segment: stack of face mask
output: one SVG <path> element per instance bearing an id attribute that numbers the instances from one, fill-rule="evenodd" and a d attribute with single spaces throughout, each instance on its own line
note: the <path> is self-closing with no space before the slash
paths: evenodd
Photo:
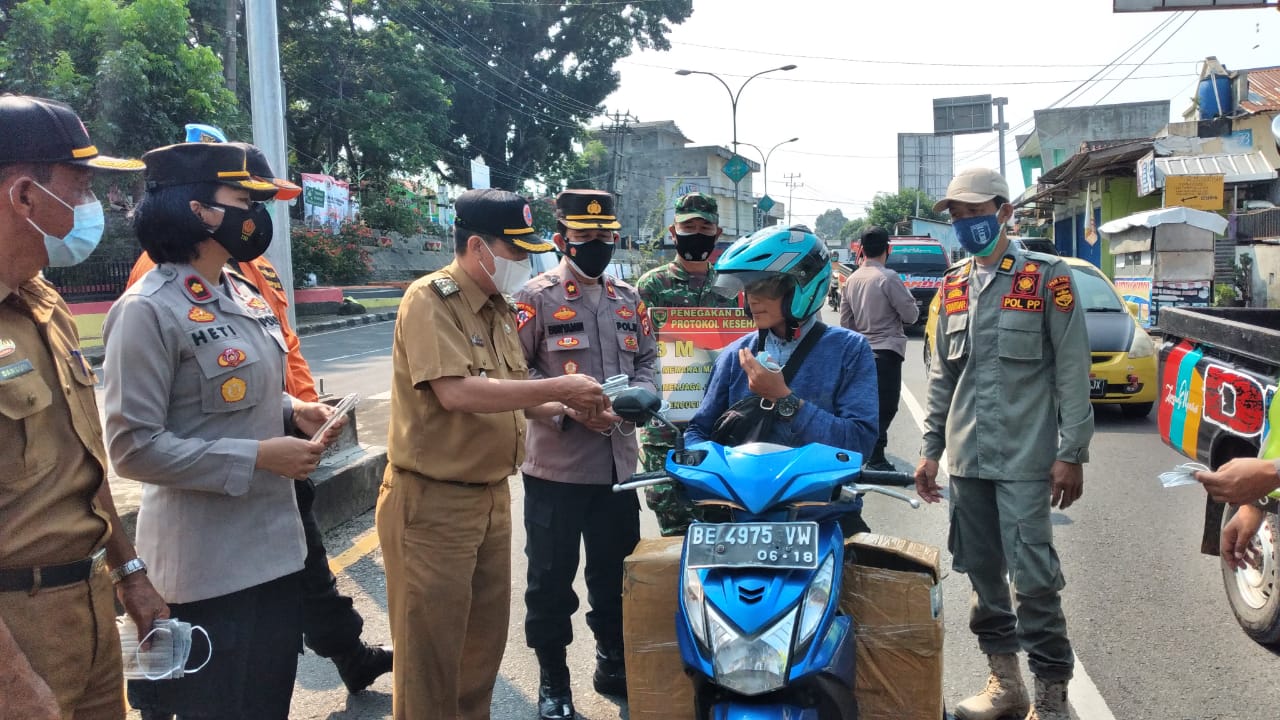
<path id="1" fill-rule="evenodd" d="M 1185 485 L 1195 485 L 1200 483 L 1194 478 L 1194 473 L 1198 471 L 1207 471 L 1211 469 L 1201 463 L 1190 462 L 1178 465 L 1171 471 L 1161 473 L 1159 478 L 1164 488 L 1170 488 Z"/>
<path id="2" fill-rule="evenodd" d="M 197 672 L 208 664 L 212 654 L 212 643 L 207 633 L 203 628 L 172 618 L 156 620 L 149 631 L 140 643 L 136 626 L 128 616 L 117 617 L 117 626 L 121 642 L 125 678 L 133 680 L 158 680 L 175 679 Z M 192 649 L 192 630 L 203 634 L 209 650 L 204 661 L 200 666 L 192 669 L 185 668 Z M 150 647 L 144 651 L 140 644 L 150 640 Z"/>

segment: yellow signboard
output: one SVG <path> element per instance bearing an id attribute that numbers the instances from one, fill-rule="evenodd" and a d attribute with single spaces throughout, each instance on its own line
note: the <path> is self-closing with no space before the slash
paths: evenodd
<path id="1" fill-rule="evenodd" d="M 1165 179 L 1164 203 L 1165 207 L 1181 206 L 1196 209 L 1214 211 L 1224 209 L 1224 175 L 1218 175 L 1168 175 Z"/>

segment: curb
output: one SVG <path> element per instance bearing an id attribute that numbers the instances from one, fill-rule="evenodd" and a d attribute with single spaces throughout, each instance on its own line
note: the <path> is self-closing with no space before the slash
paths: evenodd
<path id="1" fill-rule="evenodd" d="M 396 319 L 398 308 L 389 311 L 350 316 L 339 319 L 306 324 L 300 324 L 296 331 L 299 336 L 304 336 L 327 331 L 391 320 Z"/>

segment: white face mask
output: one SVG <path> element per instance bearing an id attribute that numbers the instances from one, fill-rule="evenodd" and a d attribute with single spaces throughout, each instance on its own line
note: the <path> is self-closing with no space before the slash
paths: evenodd
<path id="1" fill-rule="evenodd" d="M 532 276 L 532 268 L 531 263 L 528 259 L 516 261 L 497 256 L 492 251 L 486 242 L 484 247 L 494 261 L 496 270 L 491 274 L 481 263 L 481 267 L 490 278 L 499 292 L 509 295 L 515 295 Z"/>
<path id="2" fill-rule="evenodd" d="M 121 642 L 124 675 L 126 679 L 151 681 L 182 678 L 185 674 L 194 674 L 207 665 L 212 654 L 212 643 L 205 629 L 173 618 L 156 620 L 151 629 L 139 642 L 136 626 L 128 616 L 122 616 L 116 620 Z M 192 631 L 198 631 L 204 635 L 209 651 L 201 666 L 191 669 L 185 668 L 192 648 Z M 150 648 L 144 651 L 139 646 L 149 639 L 151 643 Z"/>
<path id="3" fill-rule="evenodd" d="M 98 245 L 102 237 L 105 225 L 104 209 L 99 200 L 92 200 L 73 207 L 38 182 L 32 181 L 34 185 L 73 212 L 73 226 L 64 237 L 57 237 L 46 232 L 28 217 L 27 221 L 42 235 L 51 267 L 66 267 L 78 264 L 87 258 Z M 10 200 L 13 204 L 12 191 L 15 186 L 10 186 Z"/>

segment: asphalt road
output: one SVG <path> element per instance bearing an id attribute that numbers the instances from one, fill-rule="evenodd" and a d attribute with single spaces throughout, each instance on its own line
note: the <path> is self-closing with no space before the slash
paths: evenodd
<path id="1" fill-rule="evenodd" d="M 1155 476 L 1183 460 L 1158 440 L 1154 418 L 1127 420 L 1113 407 L 1100 407 L 1083 498 L 1066 512 L 1054 512 L 1055 540 L 1068 584 L 1063 599 L 1079 666 L 1071 690 L 1074 716 L 1080 720 L 1271 720 L 1277 717 L 1275 691 L 1280 685 L 1280 663 L 1272 652 L 1253 643 L 1238 628 L 1224 598 L 1217 560 L 1198 554 L 1204 495 L 1197 487 L 1163 490 Z M 360 392 L 364 398 L 358 413 L 362 441 L 385 444 L 392 322 L 303 337 L 303 350 L 330 393 Z M 366 619 L 366 640 L 388 642 L 381 556 L 372 542 L 373 515 L 370 511 L 332 532 L 328 539 L 330 553 L 347 566 L 338 576 L 342 590 L 352 595 Z M 519 483 L 513 483 L 516 523 L 513 545 L 513 609 L 508 642 L 493 706 L 494 719 L 535 718 L 537 665 L 523 641 L 521 604 L 525 569 Z M 309 654 L 301 659 L 292 718 L 389 718 L 391 702 L 389 677 L 359 696 L 347 696 L 331 664 Z M 987 671 L 967 626 L 968 581 L 950 570 L 950 558 L 944 552 L 945 692 L 949 706 L 982 686 Z M 866 518 L 875 530 L 945 547 L 946 505 L 913 510 L 901 502 L 874 496 L 867 500 Z M 918 335 L 911 338 L 904 370 L 904 399 L 890 436 L 889 454 L 903 470 L 914 465 L 919 441 L 918 408 L 923 402 L 925 382 Z M 579 714 L 591 720 L 627 717 L 625 706 L 594 694 L 590 681 L 592 642 L 579 612 L 570 660 Z M 657 536 L 652 515 L 644 511 L 644 536 Z"/>

